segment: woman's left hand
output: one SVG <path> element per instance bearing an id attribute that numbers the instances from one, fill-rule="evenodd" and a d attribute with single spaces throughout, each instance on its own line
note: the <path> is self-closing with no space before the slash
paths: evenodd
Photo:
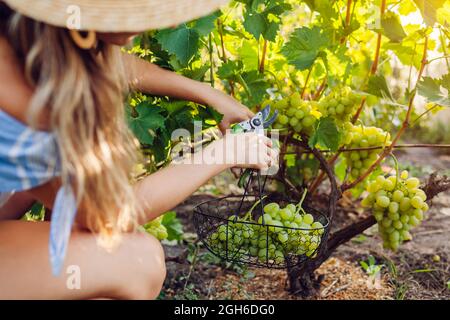
<path id="1" fill-rule="evenodd" d="M 224 134 L 228 128 L 229 129 L 232 124 L 247 120 L 253 117 L 254 113 L 249 109 L 245 106 L 232 97 L 220 91 L 214 89 L 213 88 L 214 92 L 208 100 L 208 104 L 223 115 L 223 119 L 219 125 L 219 128 Z"/>

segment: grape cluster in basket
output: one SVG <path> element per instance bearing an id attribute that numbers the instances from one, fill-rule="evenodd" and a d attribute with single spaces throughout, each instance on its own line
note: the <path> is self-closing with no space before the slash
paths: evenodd
<path id="1" fill-rule="evenodd" d="M 264 206 L 264 214 L 259 217 L 256 221 L 252 218 L 252 211 L 258 203 L 258 201 L 244 217 L 231 216 L 226 223 L 221 224 L 209 237 L 209 244 L 219 251 L 222 255 L 227 254 L 229 258 L 233 258 L 237 259 L 244 256 L 257 258 L 262 263 L 272 263 L 279 264 L 284 262 L 285 256 L 294 254 L 297 255 L 305 255 L 308 257 L 314 257 L 321 242 L 321 237 L 324 232 L 324 227 L 321 222 L 315 221 L 314 217 L 303 209 L 300 202 L 299 205 L 289 204 L 284 207 L 280 207 L 278 203 L 272 202 Z"/>

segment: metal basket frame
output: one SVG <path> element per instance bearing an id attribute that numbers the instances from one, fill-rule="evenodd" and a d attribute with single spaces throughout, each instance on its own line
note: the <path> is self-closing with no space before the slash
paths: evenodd
<path id="1" fill-rule="evenodd" d="M 315 221 L 321 222 L 323 227 L 307 229 L 303 228 L 295 228 L 287 226 L 277 226 L 269 224 L 264 221 L 264 197 L 263 192 L 267 177 L 262 184 L 260 173 L 257 173 L 258 179 L 258 193 L 253 195 L 248 194 L 248 189 L 253 178 L 253 171 L 247 182 L 242 196 L 227 196 L 202 202 L 194 208 L 194 225 L 200 240 L 209 251 L 223 260 L 245 264 L 253 266 L 278 269 L 285 268 L 289 268 L 303 263 L 315 256 L 315 255 L 326 242 L 328 237 L 330 221 L 327 216 L 319 211 L 308 206 L 304 206 L 308 213 L 312 214 Z M 313 252 L 309 251 L 308 255 L 299 253 L 293 253 L 286 247 L 283 253 L 283 261 L 271 258 L 269 250 L 274 233 L 270 230 L 275 230 L 287 232 L 308 233 L 309 236 L 318 236 L 320 240 Z M 264 261 L 254 254 L 241 252 L 245 241 L 244 239 L 234 250 L 230 250 L 230 241 L 233 240 L 232 246 L 234 246 L 235 234 L 232 239 L 230 228 L 231 224 L 245 226 L 245 230 L 258 226 L 265 229 L 262 234 L 265 235 L 265 257 Z M 252 221 L 238 221 L 236 217 L 240 217 L 259 199 L 259 203 L 253 212 L 253 218 L 255 218 L 255 212 L 259 212 L 258 216 L 262 216 L 262 220 L 260 224 Z M 220 226 L 225 226 L 225 248 L 219 248 L 219 245 L 214 245 L 211 236 L 213 233 L 218 232 Z M 299 247 L 307 243 L 301 243 L 299 235 Z M 257 239 L 245 239 L 251 242 Z M 284 203 L 291 203 L 288 199 Z M 235 216 L 234 220 L 229 217 Z M 319 235 L 319 230 L 323 230 Z"/>

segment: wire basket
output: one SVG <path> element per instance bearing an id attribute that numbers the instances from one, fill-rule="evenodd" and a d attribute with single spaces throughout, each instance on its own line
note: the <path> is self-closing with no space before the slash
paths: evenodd
<path id="1" fill-rule="evenodd" d="M 194 224 L 199 238 L 212 253 L 224 260 L 260 267 L 273 268 L 288 268 L 301 264 L 310 259 L 315 257 L 328 235 L 329 220 L 325 215 L 315 209 L 304 206 L 304 210 L 313 217 L 315 222 L 319 222 L 322 226 L 318 228 L 292 227 L 284 225 L 274 224 L 264 221 L 264 203 L 274 199 L 262 197 L 261 193 L 257 195 L 247 195 L 246 193 L 242 196 L 230 196 L 204 202 L 194 207 Z M 254 207 L 251 221 L 243 221 L 251 207 Z M 288 205 L 289 201 L 276 201 L 279 205 L 284 206 Z"/>

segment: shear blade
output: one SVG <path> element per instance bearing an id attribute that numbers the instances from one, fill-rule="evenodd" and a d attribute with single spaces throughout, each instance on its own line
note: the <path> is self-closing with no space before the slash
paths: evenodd
<path id="1" fill-rule="evenodd" d="M 264 124 L 264 128 L 267 128 L 273 124 L 276 119 L 278 115 L 278 110 L 275 110 L 275 111 L 271 118 L 265 121 Z"/>
<path id="2" fill-rule="evenodd" d="M 261 112 L 263 121 L 265 121 L 268 117 L 270 113 L 271 107 L 270 109 L 270 105 L 267 105 L 265 108 L 260 111 Z"/>

